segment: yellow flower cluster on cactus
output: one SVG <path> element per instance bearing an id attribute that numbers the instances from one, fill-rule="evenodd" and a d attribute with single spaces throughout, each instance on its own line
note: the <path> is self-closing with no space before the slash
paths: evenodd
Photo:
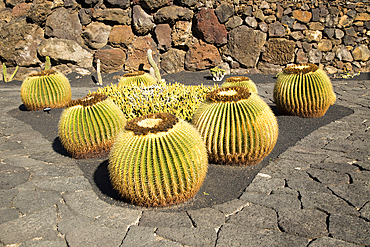
<path id="1" fill-rule="evenodd" d="M 314 118 L 323 116 L 331 105 L 333 105 L 336 99 L 330 79 L 324 71 L 314 64 L 300 64 L 289 66 L 277 75 L 277 79 L 274 88 L 273 96 L 275 103 L 280 111 L 283 113 L 303 117 Z"/>
<path id="2" fill-rule="evenodd" d="M 111 85 L 103 88 L 99 88 L 96 92 L 109 96 L 121 109 L 128 120 L 152 113 L 159 113 L 164 112 L 173 114 L 182 119 L 190 121 L 194 113 L 194 112 L 205 99 L 207 93 L 219 87 L 217 85 L 210 87 L 201 85 L 199 86 L 188 86 L 178 83 L 168 84 L 163 82 L 147 87 L 141 87 L 132 85 L 124 86 Z"/>
<path id="3" fill-rule="evenodd" d="M 108 169 L 113 186 L 120 194 L 125 199 L 135 204 L 145 206 L 166 206 L 183 202 L 194 196 L 204 181 L 208 167 L 207 152 L 205 145 L 198 131 L 191 124 L 168 113 L 159 113 L 142 116 L 134 119 L 128 122 L 124 129 L 119 133 L 110 153 Z"/>

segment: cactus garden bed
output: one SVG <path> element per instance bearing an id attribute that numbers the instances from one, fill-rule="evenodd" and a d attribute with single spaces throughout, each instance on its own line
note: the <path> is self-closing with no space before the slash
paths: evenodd
<path id="1" fill-rule="evenodd" d="M 279 126 L 279 136 L 276 145 L 271 153 L 260 163 L 256 165 L 243 167 L 225 166 L 214 164 L 209 165 L 207 174 L 203 184 L 194 198 L 184 203 L 171 207 L 157 209 L 162 211 L 176 210 L 180 211 L 208 207 L 230 201 L 239 197 L 256 175 L 262 167 L 268 165 L 269 160 L 274 159 L 288 148 L 307 135 L 318 128 L 343 117 L 352 114 L 352 110 L 338 105 L 333 105 L 322 118 L 302 118 L 280 114 L 274 104 L 270 103 L 269 104 L 276 116 Z M 75 160 L 82 171 L 91 184 L 97 195 L 104 201 L 108 203 L 124 207 L 135 207 L 133 205 L 121 200 L 119 194 L 113 189 L 109 179 L 108 170 L 108 157 L 97 158 L 84 160 Z M 69 156 L 62 146 L 58 136 L 58 122 L 63 109 L 53 109 L 49 112 L 39 111 L 23 111 L 19 109 L 14 109 L 9 112 L 10 115 L 30 125 L 34 129 L 38 131 L 48 140 L 52 143 L 54 151 L 62 155 Z M 183 73 L 170 75 L 165 79 L 172 82 L 177 81 L 183 82 L 188 85 L 198 85 L 207 81 L 209 86 L 213 85 L 214 81 L 207 77 L 207 73 L 200 73 Z M 256 83 L 257 87 L 265 85 L 274 81 L 273 76 L 259 75 L 250 75 L 251 79 Z M 82 85 L 74 82 L 77 78 L 72 78 L 71 83 L 72 89 L 77 86 L 86 88 L 90 86 L 92 92 L 97 90 L 96 86 L 90 84 Z"/>

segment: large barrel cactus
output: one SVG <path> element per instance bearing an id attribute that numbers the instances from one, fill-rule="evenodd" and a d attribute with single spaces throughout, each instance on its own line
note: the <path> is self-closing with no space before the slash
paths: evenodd
<path id="1" fill-rule="evenodd" d="M 293 65 L 286 68 L 280 73 L 277 76 L 277 80 L 274 88 L 273 97 L 278 108 L 282 113 L 301 117 L 314 118 L 323 116 L 331 105 L 333 105 L 336 99 L 330 79 L 323 70 L 316 65 L 312 64 L 301 64 L 297 65 Z"/>
<path id="2" fill-rule="evenodd" d="M 249 78 L 245 76 L 234 76 L 226 79 L 226 80 L 221 86 L 221 87 L 240 86 L 248 88 L 250 91 L 258 94 L 258 90 L 256 84 Z"/>
<path id="3" fill-rule="evenodd" d="M 47 107 L 54 108 L 61 108 L 66 106 L 70 102 L 72 94 L 70 84 L 68 80 L 64 75 L 59 72 L 52 70 L 45 70 L 38 73 L 30 75 L 24 80 L 21 86 L 21 94 L 20 92 L 21 99 L 27 110 L 39 110 L 43 109 Z"/>
<path id="4" fill-rule="evenodd" d="M 128 86 L 128 85 L 132 86 L 133 85 L 138 86 L 142 86 L 144 87 L 153 85 L 153 84 L 157 83 L 157 82 L 156 78 L 155 78 L 149 74 L 143 71 L 136 71 L 134 72 L 128 73 L 123 75 L 120 80 L 118 84 L 124 86 Z"/>
<path id="5" fill-rule="evenodd" d="M 155 113 L 135 118 L 127 123 L 125 127 L 119 134 L 114 144 L 110 153 L 108 170 L 110 174 L 110 178 L 114 187 L 120 194 L 125 199 L 137 205 L 148 206 L 166 206 L 183 202 L 194 196 L 199 189 L 205 178 L 208 166 L 207 152 L 203 141 L 195 127 L 183 120 L 169 113 Z"/>
<path id="6" fill-rule="evenodd" d="M 276 118 L 268 105 L 255 93 L 250 93 L 248 89 L 244 87 L 225 87 L 213 91 L 207 94 L 207 98 L 196 111 L 193 117 L 192 122 L 198 129 L 204 139 L 209 155 L 209 162 L 231 165 L 253 165 L 262 161 L 273 149 L 276 143 L 278 136 L 278 126 Z"/>
<path id="7" fill-rule="evenodd" d="M 126 119 L 123 113 L 117 105 L 110 99 L 106 96 L 101 94 L 91 94 L 82 99 L 72 100 L 62 114 L 59 123 L 59 137 L 63 146 L 72 157 L 77 158 L 88 158 L 99 157 L 108 154 L 117 134 L 126 125 Z"/>

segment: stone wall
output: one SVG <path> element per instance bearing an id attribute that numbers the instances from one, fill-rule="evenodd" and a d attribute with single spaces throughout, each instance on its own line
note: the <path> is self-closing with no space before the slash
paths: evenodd
<path id="1" fill-rule="evenodd" d="M 370 53 L 369 48 L 370 26 L 370 1 L 366 0 L 345 1 L 341 0 L 328 1 L 316 0 L 199 0 L 56 0 L 52 1 L 42 0 L 0 0 L 0 60 L 9 67 L 20 66 L 19 75 L 25 75 L 33 70 L 41 70 L 46 56 L 50 57 L 54 67 L 66 73 L 73 71 L 84 73 L 93 72 L 96 60 L 100 58 L 103 72 L 108 73 L 122 70 L 129 71 L 149 68 L 146 57 L 146 51 L 150 48 L 163 73 L 174 73 L 186 70 L 192 71 L 203 70 L 218 66 L 236 73 L 277 73 L 288 64 L 308 62 L 318 64 L 329 73 L 336 73 L 346 69 L 355 71 L 370 72 Z"/>

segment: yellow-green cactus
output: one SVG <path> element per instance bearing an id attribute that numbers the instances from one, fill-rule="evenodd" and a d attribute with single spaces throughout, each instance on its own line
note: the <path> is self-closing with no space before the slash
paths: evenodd
<path id="1" fill-rule="evenodd" d="M 70 101 L 72 96 L 70 84 L 68 80 L 64 75 L 59 72 L 52 70 L 45 70 L 38 73 L 28 76 L 23 82 L 21 86 L 21 91 L 20 95 L 23 103 L 28 110 L 39 110 L 43 109 L 47 107 L 54 108 L 62 108 L 66 106 Z"/>
<path id="2" fill-rule="evenodd" d="M 277 75 L 277 80 L 274 88 L 273 97 L 278 108 L 282 113 L 301 117 L 314 118 L 323 116 L 331 105 L 333 105 L 336 99 L 330 79 L 323 70 L 316 65 L 312 64 L 300 64 L 298 65 L 293 65 L 286 68 Z"/>
<path id="3" fill-rule="evenodd" d="M 243 76 L 234 76 L 226 79 L 226 80 L 221 86 L 221 87 L 240 86 L 248 88 L 250 91 L 255 93 L 258 94 L 258 90 L 256 85 L 250 78 Z"/>
<path id="4" fill-rule="evenodd" d="M 81 99 L 71 101 L 63 112 L 59 122 L 59 137 L 63 146 L 72 157 L 77 158 L 88 158 L 99 157 L 108 154 L 117 134 L 126 125 L 126 119 L 124 115 L 117 105 L 110 99 L 106 96 L 101 94 L 92 94 Z"/>
<path id="5" fill-rule="evenodd" d="M 155 78 L 149 74 L 143 71 L 136 71 L 134 72 L 128 73 L 123 75 L 118 84 L 118 85 L 123 86 L 139 86 L 143 87 L 150 86 L 157 83 L 157 82 L 156 78 Z"/>
<path id="6" fill-rule="evenodd" d="M 272 151 L 276 143 L 278 136 L 278 126 L 276 118 L 268 105 L 256 94 L 251 92 L 245 87 L 225 87 L 213 91 L 207 94 L 207 98 L 195 112 L 192 122 L 198 129 L 204 139 L 209 155 L 209 162 L 231 165 L 240 165 L 244 166 L 257 164 Z"/>
<path id="7" fill-rule="evenodd" d="M 164 206 L 181 203 L 193 197 L 199 189 L 205 178 L 208 167 L 207 152 L 203 141 L 197 130 L 191 124 L 168 113 L 157 113 L 143 116 L 134 119 L 128 122 L 125 128 L 119 133 L 110 153 L 108 169 L 113 186 L 120 194 L 123 198 L 137 205 L 148 206 Z"/>

